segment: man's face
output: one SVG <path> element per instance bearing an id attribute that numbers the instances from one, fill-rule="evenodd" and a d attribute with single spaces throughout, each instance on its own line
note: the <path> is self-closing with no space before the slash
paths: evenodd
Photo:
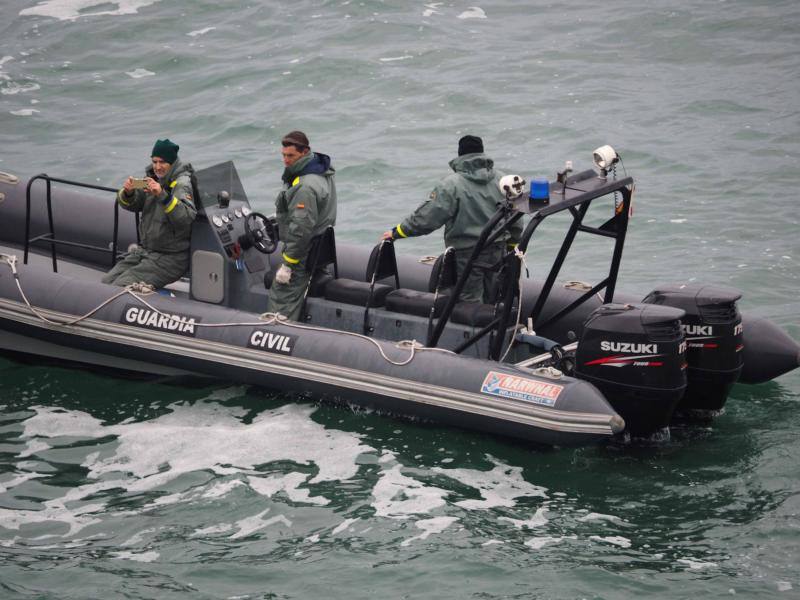
<path id="1" fill-rule="evenodd" d="M 308 148 L 301 152 L 295 146 L 291 145 L 289 146 L 283 147 L 281 152 L 284 165 L 288 167 L 307 154 L 308 154 L 309 150 Z"/>
<path id="2" fill-rule="evenodd" d="M 166 162 L 158 157 L 152 157 L 152 163 L 153 169 L 155 173 L 158 178 L 163 178 L 167 173 L 171 167 L 171 164 Z"/>

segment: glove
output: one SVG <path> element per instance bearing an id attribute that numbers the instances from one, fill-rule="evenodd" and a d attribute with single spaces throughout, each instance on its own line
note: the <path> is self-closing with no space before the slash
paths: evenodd
<path id="1" fill-rule="evenodd" d="M 279 284 L 284 285 L 289 283 L 291 278 L 292 272 L 291 268 L 284 264 L 282 264 L 278 270 L 275 275 L 274 281 Z"/>

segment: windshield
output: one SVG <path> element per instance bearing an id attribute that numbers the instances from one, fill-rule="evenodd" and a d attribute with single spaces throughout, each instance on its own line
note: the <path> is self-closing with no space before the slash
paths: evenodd
<path id="1" fill-rule="evenodd" d="M 223 191 L 229 192 L 231 200 L 247 202 L 246 195 L 235 167 L 232 160 L 200 170 L 196 171 L 200 198 L 198 209 L 203 210 L 207 207 L 218 205 L 218 194 Z"/>

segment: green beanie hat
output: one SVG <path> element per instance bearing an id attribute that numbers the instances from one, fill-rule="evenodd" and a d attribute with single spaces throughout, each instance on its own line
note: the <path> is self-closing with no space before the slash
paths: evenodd
<path id="1" fill-rule="evenodd" d="M 163 140 L 159 139 L 155 143 L 151 153 L 151 157 L 156 157 L 160 158 L 166 162 L 171 164 L 174 163 L 177 158 L 179 146 L 168 139 Z"/>

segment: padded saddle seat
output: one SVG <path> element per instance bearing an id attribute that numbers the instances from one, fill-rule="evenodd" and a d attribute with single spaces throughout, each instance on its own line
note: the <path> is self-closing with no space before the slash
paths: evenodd
<path id="1" fill-rule="evenodd" d="M 371 299 L 370 294 L 371 283 L 348 279 L 333 279 L 325 285 L 324 292 L 324 296 L 326 300 L 362 306 L 366 307 L 368 302 L 370 307 L 379 307 L 383 306 L 387 297 L 394 289 L 391 285 L 380 284 L 376 283 L 373 288 Z"/>
<path id="2" fill-rule="evenodd" d="M 427 292 L 417 290 L 401 288 L 390 293 L 386 298 L 386 309 L 392 311 L 405 314 L 409 314 L 425 318 L 438 318 L 446 306 L 449 299 L 449 288 L 455 285 L 457 278 L 456 274 L 455 255 L 453 248 L 447 248 L 444 253 L 439 256 L 433 264 L 429 278 Z"/>
<path id="3" fill-rule="evenodd" d="M 503 311 L 503 302 L 497 305 L 472 302 L 461 302 L 456 304 L 450 318 L 452 322 L 475 327 L 485 327 L 497 316 Z M 517 310 L 515 305 L 512 310 Z"/>
<path id="4" fill-rule="evenodd" d="M 386 310 L 428 318 L 431 313 L 431 307 L 434 308 L 433 318 L 437 318 L 446 306 L 448 299 L 447 295 L 439 294 L 434 306 L 435 293 L 425 292 L 409 289 L 402 288 L 390 292 L 386 297 L 385 304 Z"/>
<path id="5" fill-rule="evenodd" d="M 365 315 L 365 321 L 369 308 L 382 307 L 388 294 L 395 288 L 390 285 L 378 283 L 378 281 L 392 277 L 399 288 L 395 253 L 391 241 L 382 241 L 373 248 L 369 256 L 364 280 L 339 278 L 333 228 L 329 227 L 318 239 L 314 247 L 313 260 L 312 265 L 334 265 L 334 275 L 316 285 L 312 282 L 308 295 L 312 297 L 323 297 L 327 300 L 364 307 L 367 311 Z"/>

